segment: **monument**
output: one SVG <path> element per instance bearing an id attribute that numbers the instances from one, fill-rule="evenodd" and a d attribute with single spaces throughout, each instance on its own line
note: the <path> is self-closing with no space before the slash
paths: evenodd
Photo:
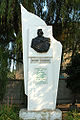
<path id="1" fill-rule="evenodd" d="M 54 39 L 54 38 L 52 35 L 52 26 L 47 26 L 45 22 L 42 19 L 35 15 L 29 12 L 21 5 L 22 31 L 23 49 L 23 54 L 24 72 L 24 79 L 25 93 L 28 97 L 28 110 L 24 109 L 21 109 L 18 116 L 24 120 L 62 120 L 62 113 L 61 111 L 56 109 L 56 102 L 58 87 L 59 78 L 60 66 L 61 59 L 62 47 L 61 43 Z"/>

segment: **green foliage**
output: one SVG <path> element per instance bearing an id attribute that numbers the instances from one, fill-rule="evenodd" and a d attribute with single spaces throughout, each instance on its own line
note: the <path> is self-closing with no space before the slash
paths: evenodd
<path id="1" fill-rule="evenodd" d="M 5 47 L 0 46 L 0 100 L 2 100 L 5 93 L 7 80 L 8 66 L 7 68 L 8 64 L 8 58 L 7 60 L 8 56 L 8 51 L 3 48 Z"/>
<path id="2" fill-rule="evenodd" d="M 27 10 L 34 13 L 34 4 L 33 4 L 34 2 L 35 4 L 35 0 L 23 0 L 22 3 Z M 39 1 L 37 0 L 36 1 L 37 2 Z"/>
<path id="3" fill-rule="evenodd" d="M 19 114 L 19 108 L 15 106 L 11 106 L 4 105 L 0 106 L 0 120 L 21 120 L 19 117 L 18 112 Z"/>
<path id="4" fill-rule="evenodd" d="M 66 113 L 66 117 L 63 119 L 68 120 L 80 120 L 80 115 L 76 110 L 74 111 L 70 111 Z"/>
<path id="5" fill-rule="evenodd" d="M 66 68 L 66 73 L 68 74 L 67 83 L 67 87 L 71 89 L 73 93 L 80 93 L 80 53 L 78 53 L 72 57 L 71 61 Z"/>
<path id="6" fill-rule="evenodd" d="M 19 2 L 15 0 L 9 0 L 11 1 L 6 0 L 2 0 L 0 3 L 0 28 L 1 38 L 0 43 L 3 43 L 5 45 L 9 43 L 11 41 L 13 42 L 14 46 L 10 55 L 10 57 L 13 56 L 15 57 L 15 53 L 18 57 L 17 58 L 17 62 L 20 62 L 21 60 L 18 61 L 19 56 L 20 54 L 16 54 L 19 52 L 18 51 L 22 52 L 22 46 L 21 29 L 21 23 L 20 18 L 21 20 L 20 7 L 19 3 L 20 1 L 27 10 L 32 12 L 39 16 L 49 25 L 54 25 L 54 29 L 53 34 L 54 32 L 54 37 L 58 40 L 63 44 L 63 48 L 64 48 L 66 52 L 67 48 L 71 48 L 68 50 L 74 50 L 75 48 L 74 41 L 79 41 L 79 36 L 78 38 L 80 32 L 79 25 L 75 23 L 77 22 L 78 23 L 80 18 L 79 5 L 80 4 L 79 0 L 59 0 L 24 0 L 19 0 Z M 44 10 L 44 6 L 46 6 L 47 10 L 46 11 L 42 11 Z M 14 34 L 15 32 L 16 36 L 14 36 Z"/>
<path id="7" fill-rule="evenodd" d="M 15 75 L 14 71 L 12 72 L 9 71 L 7 75 L 8 79 L 15 79 Z"/>
<path id="8" fill-rule="evenodd" d="M 15 52 L 16 56 L 19 62 L 21 62 L 23 57 L 22 54 L 23 49 L 22 48 L 22 41 L 21 32 L 19 32 L 16 38 L 16 45 L 15 49 L 16 47 Z"/>
<path id="9" fill-rule="evenodd" d="M 2 61 L 0 64 L 0 71 L 3 71 L 1 72 L 0 73 L 0 81 L 4 80 L 5 81 L 1 82 L 1 86 L 5 86 L 7 73 L 8 72 L 7 67 L 8 65 L 8 68 L 10 64 L 7 64 L 8 59 L 9 60 L 11 64 L 11 59 L 13 59 L 17 61 L 22 63 L 22 46 L 21 27 L 21 19 L 20 6 L 18 1 L 20 1 L 27 10 L 32 12 L 41 17 L 48 25 L 53 25 L 54 27 L 54 31 L 53 29 L 54 37 L 58 40 L 62 42 L 63 48 L 66 53 L 72 51 L 72 55 L 73 57 L 76 52 L 79 52 L 80 48 L 80 27 L 79 29 L 80 23 L 80 0 L 42 0 L 5 0 L 1 0 L 0 3 L 0 45 L 2 46 L 0 50 L 0 60 Z M 10 50 L 6 51 L 6 48 L 8 48 L 11 41 L 12 43 L 12 50 Z M 46 11 L 42 11 L 44 10 L 44 6 L 46 6 L 47 10 Z M 3 92 L 5 87 L 3 87 L 1 91 Z M 7 56 L 6 52 L 10 53 Z M 1 51 L 2 47 L 4 49 Z M 5 72 L 2 70 L 5 69 Z M 3 59 L 3 55 L 4 53 L 4 57 Z M 2 75 L 5 74 L 4 76 Z M 15 57 L 16 56 L 18 57 Z M 2 59 L 4 60 L 1 60 Z M 1 77 L 2 76 L 4 77 Z"/>

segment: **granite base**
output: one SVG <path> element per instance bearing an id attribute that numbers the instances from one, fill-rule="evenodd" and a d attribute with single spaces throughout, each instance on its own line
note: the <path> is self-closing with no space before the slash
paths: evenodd
<path id="1" fill-rule="evenodd" d="M 24 108 L 25 109 L 21 109 L 19 113 L 19 117 L 23 119 L 21 120 L 62 120 L 62 111 L 61 111 L 58 109 L 57 109 L 53 111 L 48 110 L 36 111 L 28 111 Z"/>

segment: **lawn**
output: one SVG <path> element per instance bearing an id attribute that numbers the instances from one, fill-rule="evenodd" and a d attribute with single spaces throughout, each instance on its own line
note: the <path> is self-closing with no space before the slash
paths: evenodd
<path id="1" fill-rule="evenodd" d="M 4 105 L 0 105 L 0 120 L 21 120 L 19 117 L 19 107 L 17 106 L 11 105 L 13 106 Z"/>
<path id="2" fill-rule="evenodd" d="M 63 112 L 62 120 L 80 120 L 80 112 L 79 114 L 76 110 L 74 111 Z"/>

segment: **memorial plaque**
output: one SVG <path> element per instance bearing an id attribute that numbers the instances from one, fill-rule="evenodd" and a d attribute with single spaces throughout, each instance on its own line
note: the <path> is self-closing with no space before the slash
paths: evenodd
<path id="1" fill-rule="evenodd" d="M 39 58 L 31 58 L 30 63 L 39 63 Z"/>
<path id="2" fill-rule="evenodd" d="M 44 64 L 51 63 L 51 59 L 53 58 L 47 57 L 49 58 L 44 57 L 46 58 L 42 57 L 37 57 L 39 58 L 35 57 L 37 58 L 32 57 L 31 59 L 30 57 L 30 63 L 36 63 L 34 64 L 39 63 L 44 63 L 42 64 L 46 63 Z"/>
<path id="3" fill-rule="evenodd" d="M 48 82 L 48 72 L 47 68 L 35 68 L 35 72 L 36 76 L 35 82 L 38 84 L 47 84 Z"/>
<path id="4" fill-rule="evenodd" d="M 48 63 L 51 63 L 51 58 L 40 58 L 40 63 L 46 63 L 44 64 Z"/>

